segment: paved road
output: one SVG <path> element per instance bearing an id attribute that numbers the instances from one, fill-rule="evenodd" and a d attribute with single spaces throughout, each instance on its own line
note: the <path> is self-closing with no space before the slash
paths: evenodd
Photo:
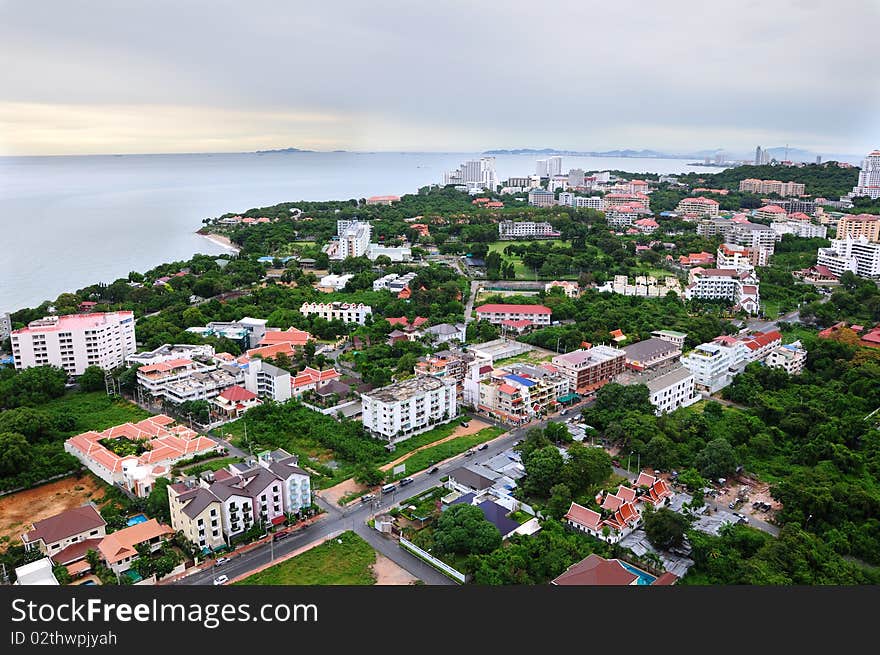
<path id="1" fill-rule="evenodd" d="M 796 323 L 800 321 L 800 315 L 799 310 L 797 310 L 780 316 L 776 319 L 772 321 L 763 321 L 747 322 L 747 324 L 750 329 L 764 332 L 778 329 L 778 322 Z"/>
<path id="2" fill-rule="evenodd" d="M 747 515 L 748 523 L 750 526 L 768 533 L 777 537 L 780 531 L 779 527 L 766 522 L 752 515 Z M 726 505 L 719 503 L 710 497 L 704 499 L 706 505 L 715 510 L 723 510 L 727 512 L 732 512 L 736 511 L 741 514 L 746 515 L 746 513 L 740 510 L 732 510 Z"/>
<path id="3" fill-rule="evenodd" d="M 472 313 L 476 295 L 483 281 L 473 280 L 470 283 L 470 292 L 464 313 L 465 321 L 465 325 L 474 320 Z"/>

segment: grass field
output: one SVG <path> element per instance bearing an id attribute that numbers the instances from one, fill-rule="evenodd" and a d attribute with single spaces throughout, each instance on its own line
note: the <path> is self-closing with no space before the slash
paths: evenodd
<path id="1" fill-rule="evenodd" d="M 516 363 L 535 363 L 546 362 L 552 359 L 554 355 L 541 350 L 533 350 L 522 354 L 507 358 L 495 360 L 495 365 L 500 366 L 504 366 Z"/>
<path id="2" fill-rule="evenodd" d="M 234 584 L 239 585 L 375 585 L 375 576 L 371 568 L 376 560 L 376 553 L 369 544 L 353 532 L 348 531 L 295 557 L 259 572 Z"/>
<path id="3" fill-rule="evenodd" d="M 74 419 L 74 428 L 61 436 L 67 437 L 91 430 L 99 431 L 128 422 L 137 422 L 152 415 L 131 402 L 122 400 L 116 401 L 112 400 L 102 391 L 94 392 L 74 392 L 40 405 L 40 410 L 68 415 Z"/>
<path id="4" fill-rule="evenodd" d="M 513 262 L 515 268 L 516 280 L 535 280 L 536 276 L 535 272 L 525 266 L 519 257 L 510 256 L 504 255 L 504 249 L 510 245 L 525 245 L 535 243 L 552 243 L 554 247 L 563 248 L 569 247 L 571 242 L 564 240 L 514 240 L 510 241 L 498 241 L 489 244 L 489 252 L 498 252 L 506 259 Z M 577 279 L 577 273 L 571 275 L 559 276 L 555 279 Z M 542 279 L 538 273 L 537 279 Z"/>
<path id="5" fill-rule="evenodd" d="M 204 471 L 216 471 L 226 467 L 229 464 L 238 462 L 241 459 L 237 457 L 228 457 L 196 464 L 182 470 L 187 475 L 197 475 Z"/>
<path id="6" fill-rule="evenodd" d="M 462 453 L 473 447 L 497 437 L 506 432 L 503 428 L 492 426 L 474 434 L 456 438 L 433 447 L 417 452 L 405 461 L 406 471 L 393 477 L 395 480 L 425 469 L 438 462 Z"/>

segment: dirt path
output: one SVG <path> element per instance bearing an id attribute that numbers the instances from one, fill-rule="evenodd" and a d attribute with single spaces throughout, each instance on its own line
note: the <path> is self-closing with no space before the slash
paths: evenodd
<path id="1" fill-rule="evenodd" d="M 376 577 L 376 585 L 410 585 L 415 583 L 419 579 L 382 554 L 377 553 L 375 562 L 372 566 L 372 570 Z"/>
<path id="2" fill-rule="evenodd" d="M 393 467 L 405 461 L 414 454 L 418 452 L 460 437 L 475 434 L 483 429 L 491 426 L 491 424 L 477 419 L 471 419 L 467 427 L 459 425 L 452 434 L 444 438 L 417 448 L 389 463 L 380 467 L 380 470 L 385 471 L 389 470 Z"/>
<path id="3" fill-rule="evenodd" d="M 94 497 L 104 496 L 104 483 L 89 473 L 79 478 L 71 476 L 31 489 L 0 497 L 0 552 L 5 551 L 9 544 L 20 544 L 20 534 L 26 531 L 32 523 L 55 515 L 63 511 L 83 505 Z"/>

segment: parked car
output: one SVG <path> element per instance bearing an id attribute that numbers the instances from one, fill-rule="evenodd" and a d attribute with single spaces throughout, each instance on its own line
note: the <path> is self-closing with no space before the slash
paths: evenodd
<path id="1" fill-rule="evenodd" d="M 428 474 L 434 474 L 438 472 L 439 468 L 435 466 L 428 471 Z"/>
<path id="2" fill-rule="evenodd" d="M 228 582 L 228 576 L 224 575 L 221 575 L 215 578 L 214 577 L 213 584 L 216 585 L 222 585 Z"/>
<path id="3" fill-rule="evenodd" d="M 362 503 L 366 503 L 374 499 L 376 495 L 372 494 L 366 494 L 362 496 L 361 496 L 360 500 Z"/>
<path id="4" fill-rule="evenodd" d="M 736 507 L 736 503 L 735 501 L 731 501 L 729 504 L 729 509 L 733 509 Z"/>
<path id="5" fill-rule="evenodd" d="M 469 421 L 461 421 L 460 425 L 464 427 L 468 427 L 469 425 Z"/>
<path id="6" fill-rule="evenodd" d="M 478 446 L 477 450 L 484 450 L 488 448 L 488 443 L 484 443 L 479 446 Z"/>
<path id="7" fill-rule="evenodd" d="M 470 450 L 469 450 L 464 453 L 465 457 L 469 457 L 473 455 L 475 451 L 472 449 Z"/>
<path id="8" fill-rule="evenodd" d="M 408 477 L 401 479 L 399 483 L 401 487 L 409 484 L 413 482 L 413 478 L 409 477 Z"/>
<path id="9" fill-rule="evenodd" d="M 229 558 L 225 557 L 220 557 L 215 560 L 215 566 L 219 566 L 229 561 Z"/>

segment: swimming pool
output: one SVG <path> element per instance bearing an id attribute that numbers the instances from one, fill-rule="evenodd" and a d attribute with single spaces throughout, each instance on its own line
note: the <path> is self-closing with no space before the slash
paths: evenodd
<path id="1" fill-rule="evenodd" d="M 145 522 L 149 519 L 143 514 L 138 514 L 131 517 L 127 520 L 126 526 L 130 527 L 137 524 Z"/>
<path id="2" fill-rule="evenodd" d="M 619 560 L 620 564 L 626 569 L 632 573 L 638 576 L 637 585 L 651 585 L 657 578 L 621 560 Z"/>
<path id="3" fill-rule="evenodd" d="M 82 586 L 94 586 L 97 584 L 92 580 L 87 580 L 79 584 Z"/>

